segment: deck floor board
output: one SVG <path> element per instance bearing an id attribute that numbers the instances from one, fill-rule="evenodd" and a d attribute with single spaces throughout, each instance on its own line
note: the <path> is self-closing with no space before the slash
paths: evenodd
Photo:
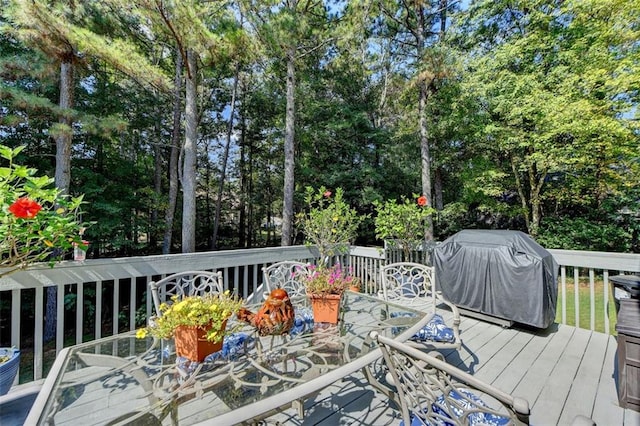
<path id="1" fill-rule="evenodd" d="M 615 337 L 568 326 L 555 324 L 547 330 L 514 327 L 506 329 L 498 325 L 463 317 L 461 325 L 463 348 L 459 351 L 442 351 L 449 363 L 454 364 L 501 389 L 528 400 L 532 411 L 531 424 L 541 426 L 570 425 L 576 415 L 581 414 L 594 419 L 598 425 L 640 426 L 640 413 L 619 408 L 615 382 L 615 355 L 617 346 Z M 361 374 L 357 374 L 324 390 L 305 402 L 305 419 L 300 419 L 291 408 L 267 419 L 266 424 L 281 425 L 398 425 L 401 413 L 385 397 L 368 386 Z"/>

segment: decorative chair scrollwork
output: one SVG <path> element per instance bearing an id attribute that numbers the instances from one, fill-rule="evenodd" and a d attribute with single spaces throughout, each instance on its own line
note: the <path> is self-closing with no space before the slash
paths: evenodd
<path id="1" fill-rule="evenodd" d="M 155 308 L 156 315 L 160 315 L 160 305 L 175 296 L 179 299 L 188 296 L 212 294 L 218 294 L 224 291 L 222 271 L 187 271 L 185 272 L 175 273 L 157 281 L 153 281 L 149 283 Z"/>
<path id="2" fill-rule="evenodd" d="M 263 268 L 264 280 L 264 294 L 265 299 L 274 288 L 283 288 L 288 294 L 290 298 L 306 295 L 305 285 L 301 278 L 311 275 L 311 265 L 296 261 L 282 261 Z"/>
<path id="3" fill-rule="evenodd" d="M 402 343 L 379 335 L 374 331 L 371 337 L 378 343 L 382 351 L 384 360 L 391 376 L 390 380 L 397 389 L 397 398 L 401 411 L 403 426 L 444 424 L 459 425 L 529 425 L 530 406 L 525 399 L 515 397 L 496 388 L 445 362 L 441 354 L 433 351 L 434 356 Z"/>
<path id="4" fill-rule="evenodd" d="M 451 348 L 459 350 L 462 344 L 459 331 L 460 315 L 457 307 L 443 298 L 435 288 L 435 272 L 433 267 L 409 262 L 399 262 L 386 265 L 381 268 L 382 284 L 381 297 L 388 301 L 408 306 L 432 316 L 430 322 L 411 338 L 411 342 L 417 345 L 425 346 L 432 349 L 446 349 Z M 447 324 L 442 315 L 437 312 L 441 305 L 445 305 L 452 313 L 451 325 Z"/>

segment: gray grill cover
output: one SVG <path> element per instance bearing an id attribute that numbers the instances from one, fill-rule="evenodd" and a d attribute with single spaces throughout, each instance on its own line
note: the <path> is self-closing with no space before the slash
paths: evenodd
<path id="1" fill-rule="evenodd" d="M 558 265 L 550 253 L 536 242 L 528 235 L 519 231 L 481 230 L 465 230 L 457 233 L 435 247 L 433 254 L 433 262 L 436 273 L 437 285 L 446 299 L 463 308 L 539 328 L 546 328 L 554 322 L 556 310 Z"/>

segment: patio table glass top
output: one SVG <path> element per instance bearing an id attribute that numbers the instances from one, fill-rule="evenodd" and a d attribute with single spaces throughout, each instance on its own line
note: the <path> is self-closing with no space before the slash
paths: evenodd
<path id="1" fill-rule="evenodd" d="M 381 355 L 380 350 L 370 342 L 369 333 L 374 330 L 398 340 L 406 340 L 429 320 L 424 313 L 390 303 L 371 295 L 347 292 L 343 298 L 339 324 L 310 324 L 301 334 L 259 337 L 248 325 L 244 329 L 247 339 L 238 352 L 208 358 L 204 363 L 193 363 L 177 358 L 171 349 L 172 341 L 160 341 L 151 337 L 139 339 L 131 332 L 65 348 L 59 353 L 27 420 L 27 424 L 83 425 L 98 424 L 207 424 L 224 425 L 265 417 L 280 407 L 293 404 L 377 360 Z M 293 299 L 295 310 L 309 309 L 307 298 Z"/>

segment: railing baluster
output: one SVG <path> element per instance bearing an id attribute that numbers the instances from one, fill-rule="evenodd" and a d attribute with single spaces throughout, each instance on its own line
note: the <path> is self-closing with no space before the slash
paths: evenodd
<path id="1" fill-rule="evenodd" d="M 610 334 L 609 308 L 609 274 L 608 270 L 603 270 L 604 294 L 603 301 L 604 323 L 605 333 Z"/>
<path id="2" fill-rule="evenodd" d="M 113 287 L 112 316 L 112 335 L 118 334 L 119 329 L 118 325 L 119 311 L 119 295 L 120 283 L 119 279 L 114 279 L 113 283 L 114 289 Z"/>
<path id="3" fill-rule="evenodd" d="M 36 381 L 43 377 L 43 333 L 44 311 L 43 303 L 44 303 L 44 286 L 38 286 L 35 290 L 35 313 L 34 348 L 34 377 Z"/>
<path id="4" fill-rule="evenodd" d="M 76 344 L 82 343 L 83 329 L 83 315 L 84 283 L 81 282 L 77 283 L 76 304 L 76 322 L 75 326 L 76 332 Z"/>
<path id="5" fill-rule="evenodd" d="M 565 324 L 567 323 L 567 302 L 566 279 L 566 266 L 561 266 L 560 270 L 561 276 L 561 301 L 562 319 L 562 323 Z"/>
<path id="6" fill-rule="evenodd" d="M 56 286 L 56 316 L 57 320 L 56 327 L 56 333 L 55 337 L 56 343 L 56 355 L 63 349 L 64 345 L 64 304 L 65 284 L 60 284 Z M 38 354 L 34 353 L 34 356 L 39 356 Z"/>
<path id="7" fill-rule="evenodd" d="M 574 267 L 574 295 L 575 317 L 575 326 L 579 328 L 580 318 L 579 313 L 580 309 L 579 304 L 579 269 L 578 267 Z"/>
<path id="8" fill-rule="evenodd" d="M 95 319 L 95 340 L 102 338 L 102 280 L 97 280 L 95 287 L 96 297 L 95 316 L 94 321 Z M 95 350 L 98 350 L 97 346 Z"/>
<path id="9" fill-rule="evenodd" d="M 595 331 L 595 273 L 593 268 L 589 268 L 589 274 L 590 296 L 590 329 Z"/>
<path id="10" fill-rule="evenodd" d="M 22 350 L 24 349 L 20 339 L 21 321 L 21 289 L 12 289 L 11 292 L 11 325 L 12 323 L 11 332 L 11 346 L 15 347 Z M 13 383 L 17 383 L 20 375 L 19 371 Z"/>
<path id="11" fill-rule="evenodd" d="M 137 307 L 137 278 L 133 277 L 130 283 L 130 292 L 129 296 L 130 300 L 129 303 L 130 311 L 129 326 L 129 330 L 135 330 L 136 328 L 135 320 Z"/>

